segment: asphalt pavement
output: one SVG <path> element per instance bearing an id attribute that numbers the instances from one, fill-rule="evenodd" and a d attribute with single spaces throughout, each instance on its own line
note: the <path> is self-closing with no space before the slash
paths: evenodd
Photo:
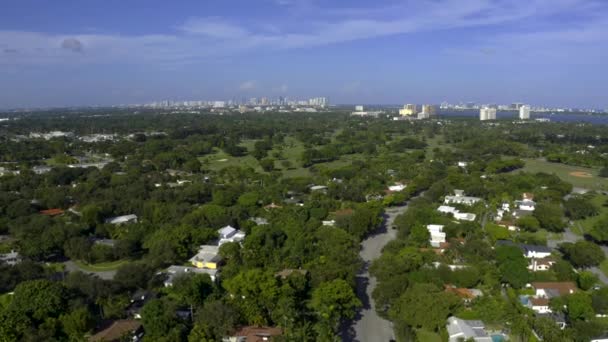
<path id="1" fill-rule="evenodd" d="M 385 212 L 383 225 L 375 232 L 362 242 L 361 247 L 360 256 L 365 264 L 357 276 L 357 294 L 363 304 L 363 308 L 358 313 L 355 319 L 342 329 L 342 341 L 375 342 L 387 342 L 395 339 L 394 335 L 393 326 L 391 322 L 382 318 L 377 314 L 372 294 L 377 282 L 375 277 L 370 276 L 369 271 L 369 267 L 372 261 L 380 257 L 383 248 L 387 243 L 396 238 L 397 231 L 392 229 L 395 218 L 407 210 L 407 205 L 389 208 Z"/>

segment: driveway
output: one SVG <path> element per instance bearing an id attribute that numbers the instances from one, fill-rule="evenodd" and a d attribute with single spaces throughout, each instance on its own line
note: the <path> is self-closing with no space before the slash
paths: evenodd
<path id="1" fill-rule="evenodd" d="M 391 322 L 380 317 L 377 313 L 375 308 L 375 304 L 372 298 L 372 293 L 376 286 L 377 280 L 369 274 L 369 267 L 372 261 L 380 257 L 383 248 L 387 243 L 396 238 L 397 231 L 392 228 L 395 218 L 407 210 L 407 205 L 389 208 L 385 212 L 383 225 L 375 232 L 362 242 L 362 247 L 359 255 L 365 264 L 357 276 L 357 295 L 363 304 L 363 308 L 359 311 L 355 319 L 342 329 L 341 337 L 343 341 L 373 342 L 387 342 L 395 339 L 393 330 L 393 326 Z"/>
<path id="2" fill-rule="evenodd" d="M 72 261 L 66 261 L 65 263 L 64 261 L 65 269 L 67 272 L 71 272 L 80 271 L 87 274 L 92 274 L 96 275 L 100 278 L 106 280 L 112 280 L 116 274 L 116 270 L 106 271 L 99 271 L 95 272 L 86 270 L 81 268 L 76 264 Z"/>

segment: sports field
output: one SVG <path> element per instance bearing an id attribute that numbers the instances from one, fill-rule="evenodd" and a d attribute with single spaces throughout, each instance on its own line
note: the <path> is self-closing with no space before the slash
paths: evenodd
<path id="1" fill-rule="evenodd" d="M 553 163 L 537 159 L 525 159 L 526 164 L 523 170 L 527 172 L 537 173 L 536 172 L 554 173 L 562 179 L 570 183 L 575 187 L 583 188 L 593 190 L 608 190 L 608 179 L 599 177 L 598 175 L 599 169 L 586 168 L 567 165 L 559 163 Z"/>

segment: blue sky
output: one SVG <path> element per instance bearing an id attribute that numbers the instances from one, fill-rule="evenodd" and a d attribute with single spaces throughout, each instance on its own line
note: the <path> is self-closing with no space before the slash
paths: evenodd
<path id="1" fill-rule="evenodd" d="M 483 103 L 523 102 L 541 105 L 608 108 L 608 1 L 600 0 L 285 0 L 58 0 L 4 0 L 0 17 L 0 108 L 16 107 L 142 103 L 165 99 L 180 100 L 246 98 L 257 96 L 283 96 L 296 97 L 329 96 L 333 103 L 430 103 L 468 101 Z"/>

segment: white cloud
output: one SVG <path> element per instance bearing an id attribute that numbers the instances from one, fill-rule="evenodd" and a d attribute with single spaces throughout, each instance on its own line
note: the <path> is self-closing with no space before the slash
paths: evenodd
<path id="1" fill-rule="evenodd" d="M 288 86 L 287 84 L 283 84 L 279 86 L 274 88 L 273 90 L 276 92 L 282 93 L 286 93 L 288 90 Z"/>
<path id="2" fill-rule="evenodd" d="M 243 82 L 239 85 L 239 89 L 243 91 L 249 91 L 255 89 L 256 87 L 257 86 L 255 81 L 251 80 Z"/>
<path id="3" fill-rule="evenodd" d="M 502 46 L 510 41 L 517 44 L 521 41 L 541 43 L 555 52 L 572 47 L 598 48 L 595 44 L 608 36 L 608 25 L 600 26 L 598 20 L 589 20 L 589 16 L 602 12 L 597 8 L 605 8 L 602 2 L 583 0 L 533 0 L 518 2 L 506 0 L 437 0 L 421 2 L 417 1 L 380 6 L 376 4 L 367 8 L 316 8 L 315 16 L 309 15 L 304 18 L 277 20 L 270 26 L 266 23 L 239 24 L 220 17 L 191 18 L 180 24 L 174 34 L 121 35 L 115 34 L 94 34 L 88 33 L 69 35 L 13 31 L 0 31 L 0 45 L 5 49 L 19 53 L 0 54 L 0 65 L 8 66 L 65 63 L 108 63 L 112 62 L 133 63 L 174 63 L 181 64 L 210 57 L 235 55 L 250 50 L 313 48 L 332 44 L 394 35 L 472 27 L 484 28 L 494 25 L 501 25 L 503 33 L 509 23 L 522 23 L 511 27 L 513 33 L 492 36 L 484 32 L 487 42 L 478 41 L 463 36 L 464 46 L 467 42 L 478 51 L 496 51 L 500 54 Z M 543 18 L 555 14 L 579 15 L 583 24 L 576 27 L 569 25 L 567 29 L 553 23 L 541 31 L 532 27 Z M 304 4 L 314 6 L 308 1 L 277 0 L 284 3 Z M 73 43 L 69 48 L 60 48 L 68 40 Z M 78 50 L 84 53 L 72 53 Z"/>

